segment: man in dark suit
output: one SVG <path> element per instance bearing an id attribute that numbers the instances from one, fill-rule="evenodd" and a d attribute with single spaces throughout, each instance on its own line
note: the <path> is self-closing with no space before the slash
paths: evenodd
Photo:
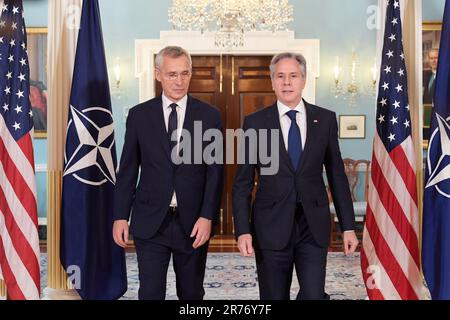
<path id="1" fill-rule="evenodd" d="M 213 224 L 217 222 L 223 186 L 223 162 L 219 161 L 207 164 L 204 159 L 192 161 L 196 149 L 193 145 L 189 146 L 190 150 L 182 147 L 185 133 L 194 135 L 194 125 L 201 124 L 203 132 L 209 129 L 222 130 L 221 116 L 217 109 L 192 97 L 187 94 L 192 72 L 192 62 L 189 53 L 179 47 L 166 47 L 159 52 L 155 60 L 155 77 L 162 84 L 163 94 L 130 110 L 127 120 L 125 139 L 116 186 L 113 234 L 115 242 L 124 248 L 128 240 L 128 232 L 133 234 L 138 262 L 140 286 L 139 291 L 139 299 L 165 299 L 167 270 L 172 255 L 176 279 L 177 294 L 180 300 L 203 300 L 204 292 L 203 284 L 209 240 Z M 179 156 L 183 157 L 182 153 L 187 152 L 193 156 L 183 163 L 179 164 Z M 199 149 L 203 151 L 209 144 L 204 142 Z M 131 211 L 130 231 L 127 229 Z M 181 129 L 186 130 L 181 137 Z"/>
<path id="2" fill-rule="evenodd" d="M 327 297 L 324 291 L 327 252 L 330 236 L 330 215 L 328 199 L 323 177 L 324 165 L 343 234 L 344 248 L 346 254 L 354 252 L 358 243 L 354 230 L 354 214 L 349 187 L 338 144 L 336 116 L 333 112 L 310 104 L 301 99 L 306 80 L 306 61 L 302 55 L 291 53 L 283 53 L 273 57 L 270 68 L 273 88 L 278 100 L 275 104 L 246 117 L 243 126 L 244 131 L 253 130 L 277 130 L 280 138 L 275 141 L 267 141 L 268 150 L 272 150 L 272 157 L 279 156 L 279 170 L 274 174 L 264 176 L 263 169 L 267 166 L 261 163 L 259 148 L 264 141 L 258 141 L 256 145 L 245 144 L 246 162 L 238 166 L 233 188 L 233 211 L 239 250 L 243 256 L 251 256 L 255 251 L 260 294 L 262 300 L 289 300 L 294 265 L 296 269 L 300 287 L 297 299 L 323 299 Z M 252 207 L 250 201 L 256 171 L 259 177 L 256 195 Z M 258 160 L 253 164 L 249 161 L 252 157 Z"/>
<path id="3" fill-rule="evenodd" d="M 434 99 L 435 85 L 436 74 L 437 70 L 439 53 L 439 49 L 433 48 L 428 51 L 427 59 L 430 69 L 424 70 L 423 75 L 423 104 L 432 104 Z"/>

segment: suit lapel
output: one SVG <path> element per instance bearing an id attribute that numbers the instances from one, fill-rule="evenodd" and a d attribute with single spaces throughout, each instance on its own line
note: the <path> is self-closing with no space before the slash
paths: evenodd
<path id="1" fill-rule="evenodd" d="M 192 98 L 188 95 L 186 106 L 184 121 L 183 125 L 183 129 L 187 130 L 191 135 L 192 140 L 194 137 L 194 128 L 195 114 L 197 107 L 197 105 L 193 103 Z"/>
<path id="2" fill-rule="evenodd" d="M 193 99 L 188 95 L 183 125 L 183 130 L 185 130 L 189 132 L 191 139 L 191 161 L 194 161 L 194 150 L 195 152 L 194 146 L 196 142 L 195 143 L 194 128 L 194 122 L 196 119 L 196 114 L 198 107 L 198 105 L 194 103 Z M 183 164 L 179 165 L 175 165 L 175 169 L 178 170 Z M 180 142 L 181 144 L 181 139 Z"/>
<path id="3" fill-rule="evenodd" d="M 306 163 L 311 152 L 311 149 L 316 141 L 315 137 L 317 137 L 319 133 L 318 132 L 319 123 L 316 117 L 314 107 L 305 101 L 303 100 L 305 105 L 307 125 L 307 129 L 305 145 L 303 149 L 302 155 L 299 167 L 297 171 L 297 175 L 301 172 Z"/>
<path id="4" fill-rule="evenodd" d="M 292 173 L 296 172 L 295 171 L 292 164 L 289 156 L 287 150 L 286 146 L 284 142 L 283 135 L 281 128 L 280 122 L 280 118 L 277 105 L 276 103 L 270 107 L 269 106 L 270 110 L 267 115 L 267 119 L 268 129 L 277 129 L 279 133 L 279 145 L 280 163 L 286 163 Z"/>
<path id="5" fill-rule="evenodd" d="M 161 94 L 154 103 L 153 108 L 153 114 L 152 119 L 154 119 L 153 124 L 153 128 L 155 128 L 157 136 L 160 137 L 160 142 L 165 154 L 170 160 L 170 148 L 168 135 L 165 122 L 163 111 L 162 99 Z"/>

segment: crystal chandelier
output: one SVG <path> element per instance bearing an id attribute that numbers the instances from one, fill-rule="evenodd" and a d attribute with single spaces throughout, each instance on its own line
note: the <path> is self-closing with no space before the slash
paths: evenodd
<path id="1" fill-rule="evenodd" d="M 215 46 L 230 49 L 234 47 L 239 47 L 244 45 L 244 33 L 250 31 L 262 30 L 274 32 L 280 30 L 287 30 L 287 24 L 293 20 L 293 6 L 288 4 L 288 0 L 173 0 L 172 6 L 168 10 L 169 21 L 175 29 L 181 30 L 200 31 L 202 34 L 207 31 L 215 31 Z"/>

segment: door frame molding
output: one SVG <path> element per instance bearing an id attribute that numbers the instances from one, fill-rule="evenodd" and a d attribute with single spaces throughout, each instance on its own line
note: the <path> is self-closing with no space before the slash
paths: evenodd
<path id="1" fill-rule="evenodd" d="M 309 102 L 314 104 L 316 96 L 316 82 L 320 75 L 320 39 L 295 39 L 294 31 L 283 31 L 273 33 L 269 31 L 258 31 L 246 33 L 244 40 L 244 46 L 230 51 L 215 47 L 214 42 L 214 33 L 208 32 L 202 35 L 199 31 L 160 31 L 160 39 L 135 39 L 135 75 L 139 80 L 139 102 L 143 102 L 152 98 L 155 96 L 154 62 L 152 58 L 155 55 L 164 47 L 170 45 L 177 45 L 182 47 L 189 51 L 191 55 L 218 55 L 222 54 L 233 55 L 273 55 L 280 52 L 290 51 L 303 54 L 308 62 L 307 81 L 303 96 Z"/>

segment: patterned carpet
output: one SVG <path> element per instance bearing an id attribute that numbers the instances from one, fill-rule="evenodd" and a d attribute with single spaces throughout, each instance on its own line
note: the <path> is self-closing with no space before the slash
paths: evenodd
<path id="1" fill-rule="evenodd" d="M 255 262 L 254 258 L 244 258 L 234 253 L 210 253 L 208 256 L 205 280 L 204 284 L 206 293 L 204 299 L 211 300 L 255 300 L 259 299 Z M 346 257 L 341 253 L 329 253 L 327 269 L 326 288 L 327 293 L 335 300 L 358 300 L 366 298 L 366 293 L 361 275 L 359 253 L 352 257 Z M 139 284 L 136 255 L 131 253 L 127 255 L 128 290 L 122 299 L 127 300 L 137 300 L 138 282 Z M 168 275 L 167 300 L 177 300 L 175 284 L 175 275 L 170 265 Z M 44 253 L 41 258 L 41 279 L 42 287 L 45 287 L 46 283 L 47 256 Z M 296 278 L 294 274 L 291 290 L 291 298 L 294 299 L 297 294 L 299 286 Z"/>

